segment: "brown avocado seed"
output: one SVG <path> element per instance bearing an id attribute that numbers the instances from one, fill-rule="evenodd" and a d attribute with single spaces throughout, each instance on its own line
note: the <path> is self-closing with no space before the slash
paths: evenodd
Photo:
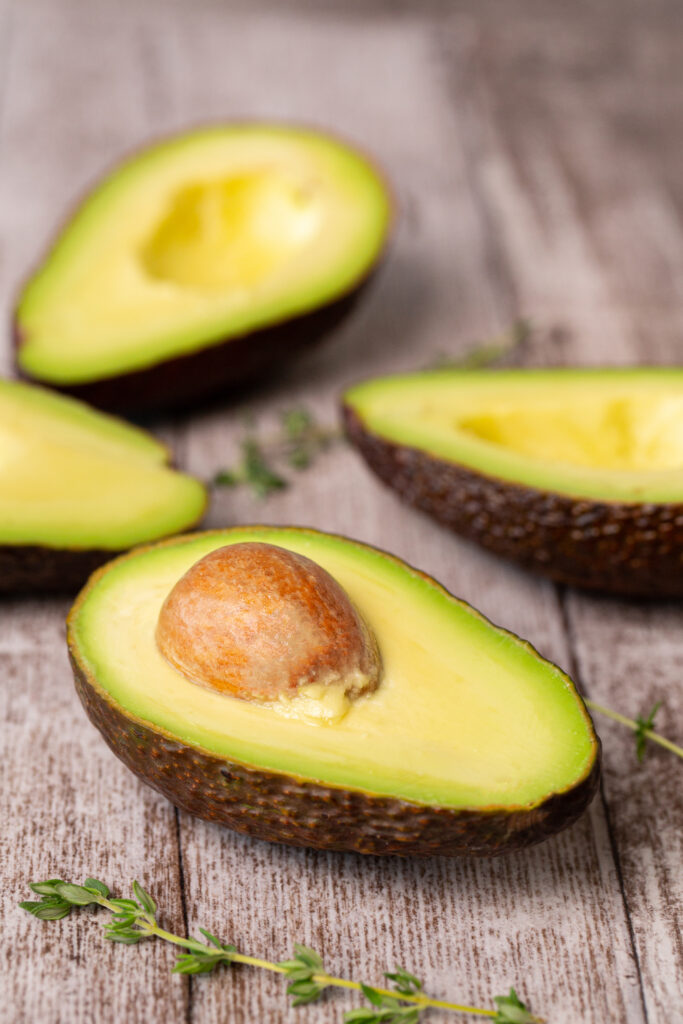
<path id="1" fill-rule="evenodd" d="M 340 688 L 350 699 L 375 690 L 379 682 L 381 664 L 376 640 L 339 583 L 328 572 L 306 557 L 268 543 L 244 542 L 218 548 L 196 562 L 174 586 L 161 608 L 156 633 L 156 642 L 163 656 L 192 682 L 250 701 L 271 701 L 295 696 L 301 687 L 315 684 Z"/>

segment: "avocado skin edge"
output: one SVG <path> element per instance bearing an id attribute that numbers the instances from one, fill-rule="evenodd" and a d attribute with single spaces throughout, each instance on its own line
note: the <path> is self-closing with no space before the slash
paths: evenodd
<path id="1" fill-rule="evenodd" d="M 141 369 L 78 384 L 64 385 L 50 382 L 23 371 L 19 359 L 22 342 L 22 329 L 15 316 L 13 320 L 13 334 L 16 372 L 22 379 L 54 389 L 107 411 L 154 413 L 170 409 L 187 409 L 206 399 L 250 382 L 286 362 L 291 354 L 324 341 L 349 313 L 369 283 L 378 264 L 374 264 L 360 282 L 356 282 L 349 291 L 326 305 L 280 323 L 220 341 L 207 342 L 205 346 L 193 352 L 163 360 Z"/>
<path id="2" fill-rule="evenodd" d="M 76 591 L 94 570 L 115 556 L 117 552 L 112 550 L 55 548 L 37 545 L 0 545 L 0 594 L 23 594 L 47 592 L 54 593 L 67 593 Z"/>
<path id="3" fill-rule="evenodd" d="M 577 785 L 532 807 L 463 809 L 429 806 L 359 791 L 336 788 L 295 776 L 249 767 L 189 745 L 122 712 L 94 687 L 70 651 L 77 692 L 87 714 L 117 757 L 139 778 L 190 814 L 260 839 L 301 847 L 378 855 L 421 856 L 494 856 L 536 844 L 574 823 L 590 803 L 597 789 L 600 773 L 600 740 L 596 741 L 596 755 L 590 771 Z"/>
<path id="4" fill-rule="evenodd" d="M 112 549 L 53 547 L 40 545 L 0 544 L 0 594 L 6 594 L 73 593 L 80 588 L 94 571 L 117 556 L 126 552 L 130 548 Z M 201 522 L 208 504 L 208 493 L 204 505 L 193 521 L 188 522 L 186 528 L 191 529 Z"/>
<path id="5" fill-rule="evenodd" d="M 461 465 L 436 458 L 419 449 L 396 444 L 370 431 L 352 407 L 341 405 L 345 434 L 375 474 L 404 500 L 466 538 L 495 553 L 562 584 L 626 596 L 670 598 L 683 596 L 683 503 L 637 503 L 603 502 L 529 487 L 479 473 Z"/>
<path id="6" fill-rule="evenodd" d="M 439 807 L 321 783 L 311 779 L 238 763 L 180 739 L 172 734 L 127 712 L 100 686 L 79 657 L 72 622 L 89 589 L 107 569 L 100 569 L 79 595 L 67 619 L 67 644 L 77 692 L 88 716 L 115 755 L 142 780 L 188 813 L 257 838 L 307 848 L 377 855 L 420 856 L 495 856 L 537 844 L 574 823 L 585 811 L 598 789 L 601 767 L 601 743 L 584 708 L 593 735 L 594 757 L 588 771 L 571 785 L 534 805 L 505 807 L 457 808 Z M 415 573 L 442 589 L 432 578 L 413 569 Z M 173 545 L 183 539 L 176 537 L 160 543 Z M 157 547 L 153 543 L 137 550 Z"/>

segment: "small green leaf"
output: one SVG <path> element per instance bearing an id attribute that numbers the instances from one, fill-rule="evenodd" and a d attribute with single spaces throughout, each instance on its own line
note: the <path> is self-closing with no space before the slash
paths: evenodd
<path id="1" fill-rule="evenodd" d="M 310 966 L 297 962 L 297 965 L 291 968 L 287 969 L 287 975 L 292 981 L 307 980 L 311 978 L 313 973 L 313 969 Z"/>
<path id="2" fill-rule="evenodd" d="M 29 886 L 34 893 L 41 895 L 55 895 L 56 891 L 55 886 L 59 884 L 64 884 L 61 879 L 51 879 L 38 883 L 30 883 Z"/>
<path id="3" fill-rule="evenodd" d="M 58 920 L 67 916 L 72 911 L 72 905 L 64 900 L 54 899 L 56 900 L 45 900 L 38 902 L 23 901 L 19 904 L 20 908 L 24 909 L 40 920 Z"/>
<path id="4" fill-rule="evenodd" d="M 298 970 L 301 966 L 300 960 L 287 960 L 277 962 L 277 966 L 282 968 L 289 974 L 293 971 Z"/>
<path id="5" fill-rule="evenodd" d="M 310 466 L 312 459 L 312 454 L 308 449 L 302 446 L 296 446 L 290 453 L 288 457 L 288 461 L 291 466 L 299 471 L 307 468 Z"/>
<path id="6" fill-rule="evenodd" d="M 71 883 L 60 882 L 55 884 L 55 892 L 63 899 L 69 903 L 76 906 L 85 906 L 97 902 L 92 893 L 82 886 Z"/>
<path id="7" fill-rule="evenodd" d="M 384 1005 L 385 997 L 370 986 L 361 982 L 361 990 L 370 1003 L 375 1006 L 380 1007 Z"/>
<path id="8" fill-rule="evenodd" d="M 497 1014 L 493 1019 L 498 1024 L 534 1024 L 535 1017 L 528 1011 L 526 1006 L 519 998 L 514 988 L 511 988 L 508 996 L 500 996 L 493 998 L 497 1008 Z"/>
<path id="9" fill-rule="evenodd" d="M 186 974 L 208 973 L 212 971 L 221 964 L 225 963 L 229 964 L 229 960 L 226 960 L 222 957 L 214 955 L 207 955 L 188 953 L 179 955 L 173 969 L 173 973 Z"/>
<path id="10" fill-rule="evenodd" d="M 636 755 L 639 763 L 643 762 L 648 739 L 646 732 L 654 730 L 654 723 L 656 715 L 662 705 L 662 701 L 658 701 L 652 707 L 646 719 L 638 715 L 636 719 L 637 727 L 635 732 L 636 750 Z"/>
<path id="11" fill-rule="evenodd" d="M 65 902 L 59 904 L 49 905 L 44 905 L 34 911 L 34 916 L 41 920 L 59 920 L 67 916 L 72 911 L 72 906 Z"/>
<path id="12" fill-rule="evenodd" d="M 295 943 L 294 948 L 297 960 L 317 970 L 322 970 L 323 966 L 323 962 L 321 956 L 313 949 L 302 944 Z"/>
<path id="13" fill-rule="evenodd" d="M 110 891 L 106 884 L 94 878 L 85 878 L 84 887 L 99 894 L 105 898 L 109 897 Z"/>
<path id="14" fill-rule="evenodd" d="M 417 977 L 398 965 L 397 965 L 394 973 L 385 972 L 385 977 L 392 982 L 399 993 L 406 995 L 414 995 L 423 990 L 423 984 Z"/>
<path id="15" fill-rule="evenodd" d="M 157 906 L 155 902 L 146 890 L 136 881 L 134 881 L 132 886 L 135 897 L 146 912 L 152 916 L 156 915 Z"/>
<path id="16" fill-rule="evenodd" d="M 264 498 L 275 490 L 284 489 L 287 485 L 287 481 L 274 470 L 268 463 L 257 441 L 252 438 L 247 438 L 243 443 L 245 482 L 251 486 L 257 497 Z"/>
<path id="17" fill-rule="evenodd" d="M 213 486 L 226 487 L 235 487 L 240 481 L 236 473 L 228 470 L 221 470 L 216 473 L 212 482 Z"/>
<path id="18" fill-rule="evenodd" d="M 208 941 L 221 950 L 227 950 L 231 952 L 235 952 L 235 947 L 231 946 L 229 947 L 221 943 L 221 942 L 217 937 L 206 930 L 200 927 L 199 930 Z"/>
<path id="19" fill-rule="evenodd" d="M 374 1010 L 367 1007 L 362 1007 L 347 1012 L 343 1015 L 345 1024 L 372 1024 L 377 1021 L 377 1016 Z"/>
<path id="20" fill-rule="evenodd" d="M 307 1004 L 316 1001 L 322 994 L 324 987 L 312 980 L 302 980 L 290 983 L 287 987 L 287 993 L 294 997 L 292 1004 L 294 1007 Z"/>
<path id="21" fill-rule="evenodd" d="M 286 433 L 291 440 L 296 440 L 303 434 L 310 430 L 313 424 L 313 418 L 310 412 L 303 407 L 298 407 L 284 412 L 281 417 L 281 422 Z"/>
<path id="22" fill-rule="evenodd" d="M 106 930 L 105 933 L 106 938 L 111 941 L 128 945 L 137 944 L 142 938 L 141 934 L 131 931 L 120 931 Z"/>

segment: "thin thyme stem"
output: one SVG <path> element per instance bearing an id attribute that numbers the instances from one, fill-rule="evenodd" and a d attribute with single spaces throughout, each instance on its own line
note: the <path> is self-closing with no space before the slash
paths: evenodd
<path id="1" fill-rule="evenodd" d="M 491 1018 L 496 1016 L 496 1011 L 436 1000 L 421 994 L 414 995 L 402 994 L 398 997 L 402 1001 L 417 1004 L 426 1007 L 439 1008 Z M 224 958 L 226 954 L 218 948 L 212 949 L 195 940 L 182 938 L 161 928 L 150 920 L 149 934 L 153 934 L 169 943 Z M 229 954 L 230 961 L 280 974 L 287 974 L 287 969 L 273 962 L 239 953 L 235 952 Z M 313 980 L 323 986 L 342 988 L 362 992 L 361 983 L 324 974 L 314 974 Z M 396 991 L 371 986 L 377 993 L 397 999 Z M 102 901 L 102 905 L 107 905 L 108 901 Z M 541 1018 L 535 1018 L 538 1022 Z"/>
<path id="2" fill-rule="evenodd" d="M 372 986 L 373 990 L 381 995 L 399 999 L 403 1002 L 413 1003 L 424 1007 L 438 1008 L 492 1018 L 496 1017 L 496 1011 L 433 999 L 423 994 L 399 994 L 395 991 Z M 277 963 L 234 952 L 229 954 L 230 961 L 280 974 L 286 974 L 287 970 Z M 219 948 L 212 949 L 174 935 L 157 926 L 152 929 L 154 934 L 167 941 L 190 948 L 195 948 L 199 945 L 203 953 L 211 953 L 217 957 L 226 956 Z M 362 992 L 361 983 L 321 973 L 312 975 L 312 980 L 324 987 L 335 987 Z M 542 1018 L 533 1018 L 538 1024 L 542 1024 Z"/>
<path id="3" fill-rule="evenodd" d="M 590 709 L 599 713 L 625 726 L 635 732 L 641 729 L 638 722 L 619 713 L 603 706 L 585 697 L 584 702 Z M 643 735 L 648 739 L 653 741 L 683 759 L 683 748 L 657 733 L 649 729 L 643 729 Z"/>
<path id="4" fill-rule="evenodd" d="M 485 1017 L 493 1018 L 497 1015 L 497 1011 L 437 1000 L 423 994 L 410 995 L 406 993 L 398 993 L 394 990 L 385 989 L 372 985 L 373 991 L 384 996 L 419 1005 L 424 1008 L 438 1008 Z M 313 976 L 313 979 L 321 984 L 353 990 L 362 991 L 361 983 L 322 974 Z M 533 1018 L 540 1023 L 541 1018 Z"/>
<path id="5" fill-rule="evenodd" d="M 160 927 L 151 915 L 140 915 L 140 922 L 144 925 L 141 930 L 147 935 L 153 935 L 171 944 L 224 959 L 226 955 L 223 950 L 206 945 L 197 940 L 176 935 Z M 402 1002 L 412 1003 L 424 1007 L 437 1008 L 491 1018 L 496 1017 L 496 1011 L 433 999 L 423 994 L 402 994 L 398 997 Z M 232 951 L 229 955 L 230 961 L 280 974 L 286 974 L 288 970 L 277 963 Z M 362 985 L 358 982 L 323 974 L 313 974 L 313 981 L 325 987 L 335 987 L 362 992 Z M 120 909 L 105 897 L 96 900 L 100 905 L 115 913 Z M 381 995 L 397 999 L 397 991 L 372 986 L 374 991 Z M 542 1024 L 542 1018 L 533 1019 Z"/>
<path id="6" fill-rule="evenodd" d="M 314 1002 L 328 986 L 360 992 L 376 1007 L 381 1007 L 377 1014 L 371 1007 L 348 1011 L 344 1020 L 357 1020 L 414 1019 L 421 1010 L 437 1008 L 501 1022 L 523 1021 L 527 1024 L 544 1024 L 543 1018 L 532 1016 L 511 987 L 509 996 L 495 996 L 498 1009 L 486 1009 L 432 998 L 423 991 L 421 982 L 403 968 L 397 966 L 395 972 L 385 974 L 395 987 L 391 989 L 376 987 L 327 974 L 319 954 L 305 945 L 294 944 L 295 958 L 277 963 L 237 952 L 233 944 L 226 944 L 204 929 L 199 929 L 208 941 L 178 935 L 161 927 L 156 920 L 157 904 L 136 880 L 132 884 L 134 899 L 111 898 L 109 887 L 98 879 L 86 878 L 84 885 L 53 879 L 31 884 L 31 889 L 42 898 L 38 902 L 24 901 L 19 905 L 41 920 L 60 920 L 74 908 L 97 904 L 113 914 L 114 921 L 105 927 L 106 939 L 132 945 L 145 938 L 155 937 L 190 952 L 178 956 L 174 972 L 183 974 L 206 973 L 223 964 L 241 964 L 288 977 L 287 992 L 294 1006 Z"/>

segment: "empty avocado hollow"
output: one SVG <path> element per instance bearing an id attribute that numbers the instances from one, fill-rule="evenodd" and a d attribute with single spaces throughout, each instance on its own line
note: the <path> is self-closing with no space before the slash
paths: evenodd
<path id="1" fill-rule="evenodd" d="M 343 414 L 348 436 L 380 479 L 406 500 L 454 530 L 494 552 L 563 583 L 621 594 L 666 597 L 683 596 L 683 371 L 676 368 L 637 368 L 474 371 L 449 370 L 378 378 L 354 386 L 344 395 Z"/>
<path id="2" fill-rule="evenodd" d="M 15 314 L 16 362 L 21 375 L 66 391 L 106 409 L 147 411 L 192 404 L 211 394 L 222 394 L 291 360 L 298 351 L 327 337 L 350 311 L 384 251 L 392 215 L 392 201 L 382 176 L 362 152 L 324 133 L 286 124 L 238 123 L 201 128 L 146 148 L 113 170 L 85 199 L 22 290 Z"/>
<path id="3" fill-rule="evenodd" d="M 407 855 L 494 855 L 533 844 L 571 824 L 591 802 L 599 777 L 600 745 L 583 702 L 569 678 L 521 639 L 495 626 L 431 579 L 393 556 L 345 538 L 302 528 L 240 527 L 177 538 L 134 551 L 96 572 L 68 615 L 68 643 L 78 692 L 89 716 L 117 756 L 140 777 L 190 813 L 260 838 L 321 849 Z"/>

